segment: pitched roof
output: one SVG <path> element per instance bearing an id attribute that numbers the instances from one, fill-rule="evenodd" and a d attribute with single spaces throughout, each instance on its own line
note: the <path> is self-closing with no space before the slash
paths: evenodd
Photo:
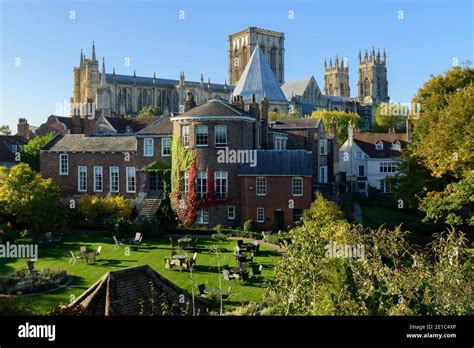
<path id="1" fill-rule="evenodd" d="M 311 167 L 311 155 L 309 152 L 302 150 L 283 150 L 279 151 L 273 150 L 258 150 L 256 166 L 252 167 L 248 163 L 240 165 L 238 174 L 241 176 L 251 175 L 284 176 L 311 176 L 312 172 Z"/>
<path id="2" fill-rule="evenodd" d="M 250 59 L 234 89 L 232 95 L 235 96 L 241 95 L 244 99 L 250 99 L 254 93 L 256 98 L 259 101 L 265 97 L 270 101 L 287 102 L 287 100 L 281 89 L 279 84 L 273 72 L 267 62 L 265 56 L 257 44 Z"/>
<path id="3" fill-rule="evenodd" d="M 159 316 L 166 315 L 192 315 L 192 296 L 185 290 L 180 288 L 155 271 L 147 265 L 129 267 L 108 272 L 74 301 L 63 309 L 63 314 L 73 314 L 103 316 L 117 315 L 121 316 L 134 315 L 155 315 Z M 207 315 L 207 303 L 195 296 L 195 305 L 197 314 Z M 163 314 L 163 306 L 169 309 Z M 181 301 L 183 294 L 185 302 Z"/>
<path id="4" fill-rule="evenodd" d="M 281 87 L 281 89 L 285 96 L 287 100 L 291 100 L 292 96 L 296 95 L 299 96 L 303 95 L 310 82 L 313 77 L 314 76 L 310 76 L 305 78 L 297 80 L 290 80 L 285 82 Z"/>
<path id="5" fill-rule="evenodd" d="M 122 133 L 127 133 L 127 129 L 130 129 L 130 132 L 135 133 L 143 129 L 152 123 L 160 118 L 158 115 L 157 117 L 141 118 L 132 118 L 110 117 L 105 117 L 107 120 L 113 127 L 117 132 Z"/>
<path id="6" fill-rule="evenodd" d="M 28 143 L 22 136 L 16 135 L 0 135 L 0 162 L 15 162 L 15 154 L 12 150 L 12 145 L 17 145 L 19 151 L 19 148 Z"/>
<path id="7" fill-rule="evenodd" d="M 403 152 L 391 149 L 393 142 L 399 141 L 402 150 L 407 147 L 408 142 L 408 138 L 406 133 L 354 133 L 353 141 L 368 155 L 372 158 L 385 158 L 400 157 Z M 377 150 L 375 144 L 382 140 L 383 146 L 383 150 Z"/>
<path id="8" fill-rule="evenodd" d="M 219 98 L 215 98 L 217 99 L 212 99 L 205 103 L 199 106 L 195 107 L 188 111 L 177 115 L 178 117 L 187 116 L 239 116 L 252 117 L 251 114 L 240 108 L 234 105 L 232 105 L 228 102 Z"/>
<path id="9" fill-rule="evenodd" d="M 154 120 L 154 121 L 144 128 L 137 133 L 137 134 L 142 135 L 167 134 L 165 135 L 172 134 L 172 123 L 169 115 L 167 115 Z"/>
<path id="10" fill-rule="evenodd" d="M 119 84 L 134 84 L 141 85 L 167 87 L 174 87 L 179 84 L 179 80 L 159 78 L 155 78 L 155 84 L 153 77 L 144 77 L 138 76 L 134 77 L 133 75 L 106 74 L 106 81 L 111 84 L 115 82 Z M 211 89 L 224 91 L 226 88 L 230 90 L 232 86 L 221 84 L 211 83 Z M 197 86 L 201 84 L 200 82 L 190 81 L 185 81 L 185 85 L 193 86 Z M 208 82 L 203 83 L 204 88 L 208 88 Z"/>
<path id="11" fill-rule="evenodd" d="M 83 134 L 66 134 L 54 139 L 43 148 L 43 150 L 67 152 L 110 152 L 133 151 L 137 151 L 137 139 L 133 136 L 86 136 Z"/>
<path id="12" fill-rule="evenodd" d="M 284 120 L 279 120 L 271 123 L 271 128 L 276 129 L 300 129 L 317 128 L 320 126 L 321 120 L 320 118 L 296 118 L 298 119 Z"/>

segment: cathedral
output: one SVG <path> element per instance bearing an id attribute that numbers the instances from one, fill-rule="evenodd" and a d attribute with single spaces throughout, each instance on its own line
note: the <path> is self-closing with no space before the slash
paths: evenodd
<path id="1" fill-rule="evenodd" d="M 143 107 L 154 106 L 160 114 L 167 114 L 184 112 L 186 95 L 190 92 L 198 106 L 216 97 L 229 101 L 238 96 L 248 100 L 254 97 L 257 102 L 265 98 L 269 101 L 269 112 L 296 113 L 303 117 L 316 110 L 338 110 L 359 113 L 365 121 L 365 127 L 369 129 L 373 122 L 375 107 L 379 102 L 389 102 L 386 60 L 386 52 L 382 55 L 373 48 L 370 53 L 366 50 L 364 58 L 359 50 L 358 69 L 357 96 L 351 96 L 349 77 L 349 65 L 346 59 L 339 60 L 338 56 L 324 63 L 323 89 L 322 92 L 314 76 L 285 81 L 284 70 L 284 33 L 252 27 L 228 36 L 228 80 L 221 84 L 211 83 L 210 79 L 206 82 L 202 73 L 199 81 L 186 81 L 184 72 L 180 72 L 178 80 L 162 78 L 137 76 L 134 70 L 133 76 L 116 74 L 114 68 L 111 73 L 106 73 L 105 58 L 100 71 L 93 42 L 91 58 L 87 58 L 81 50 L 79 66 L 74 68 L 74 84 L 71 102 L 73 106 L 72 114 L 78 113 L 83 114 L 78 107 L 93 104 L 100 115 L 107 117 L 136 117 Z"/>

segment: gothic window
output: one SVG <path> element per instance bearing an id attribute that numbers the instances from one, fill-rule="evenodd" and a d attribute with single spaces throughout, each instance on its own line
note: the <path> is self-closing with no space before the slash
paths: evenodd
<path id="1" fill-rule="evenodd" d="M 381 95 L 381 84 L 380 79 L 377 79 L 377 95 L 380 99 Z"/>
<path id="2" fill-rule="evenodd" d="M 142 107 L 142 91 L 140 90 L 138 92 L 137 109 L 138 113 L 141 109 Z"/>
<path id="3" fill-rule="evenodd" d="M 243 70 L 246 66 L 248 62 L 249 57 L 248 56 L 248 49 L 245 45 L 242 49 L 242 68 Z"/>
<path id="4" fill-rule="evenodd" d="M 344 84 L 342 82 L 340 85 L 340 96 L 344 96 L 345 94 Z"/>
<path id="5" fill-rule="evenodd" d="M 233 62 L 232 62 L 234 70 L 234 81 L 237 82 L 240 76 L 239 75 L 240 66 L 239 51 L 236 49 L 235 49 L 233 57 Z"/>
<path id="6" fill-rule="evenodd" d="M 368 78 L 366 76 L 364 83 L 364 96 L 370 96 L 370 82 Z"/>
<path id="7" fill-rule="evenodd" d="M 273 47 L 270 52 L 270 66 L 275 75 L 276 75 L 277 63 L 277 48 L 275 47 Z"/>
<path id="8" fill-rule="evenodd" d="M 333 85 L 330 83 L 329 85 L 328 94 L 332 96 L 333 94 Z"/>

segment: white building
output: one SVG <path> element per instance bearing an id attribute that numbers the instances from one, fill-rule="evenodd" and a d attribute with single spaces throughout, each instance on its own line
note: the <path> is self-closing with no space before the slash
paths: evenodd
<path id="1" fill-rule="evenodd" d="M 339 148 L 339 169 L 341 174 L 342 182 L 346 181 L 348 192 L 355 192 L 368 194 L 370 187 L 380 190 L 380 192 L 387 193 L 391 192 L 391 188 L 385 179 L 388 177 L 393 177 L 397 172 L 402 150 L 407 146 L 410 136 L 409 131 L 406 133 L 396 133 L 392 130 L 387 133 L 362 133 L 354 130 L 350 122 L 348 130 L 348 138 L 344 144 Z"/>

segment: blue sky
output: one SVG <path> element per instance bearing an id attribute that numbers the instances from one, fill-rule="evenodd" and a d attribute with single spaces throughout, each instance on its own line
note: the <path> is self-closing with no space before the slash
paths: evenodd
<path id="1" fill-rule="evenodd" d="M 108 73 L 114 66 L 118 74 L 132 74 L 135 69 L 138 76 L 152 76 L 154 71 L 158 77 L 178 79 L 180 71 L 184 71 L 187 80 L 198 80 L 201 72 L 213 82 L 223 83 L 227 76 L 227 35 L 254 26 L 285 32 L 285 80 L 314 75 L 321 89 L 323 88 L 323 63 L 325 57 L 349 57 L 351 96 L 356 94 L 358 49 L 386 48 L 390 98 L 395 102 L 409 102 L 420 86 L 433 74 L 442 73 L 451 67 L 455 58 L 460 63 L 467 60 L 474 61 L 473 28 L 473 0 L 425 1 L 324 1 L 300 0 L 188 1 L 171 0 L 151 1 L 48 1 L 0 0 L 0 124 L 9 124 L 15 133 L 18 117 L 26 117 L 31 125 L 41 125 L 50 114 L 56 113 L 57 104 L 69 99 L 72 93 L 72 68 L 78 65 L 81 47 L 90 58 L 92 40 L 96 41 L 96 50 L 99 60 L 104 56 Z M 129 56 L 131 67 L 124 66 L 124 61 Z M 185 20 L 179 18 L 179 10 L 184 10 Z M 289 11 L 294 11 L 294 19 L 289 19 Z M 70 19 L 71 11 L 75 11 L 75 19 Z"/>

